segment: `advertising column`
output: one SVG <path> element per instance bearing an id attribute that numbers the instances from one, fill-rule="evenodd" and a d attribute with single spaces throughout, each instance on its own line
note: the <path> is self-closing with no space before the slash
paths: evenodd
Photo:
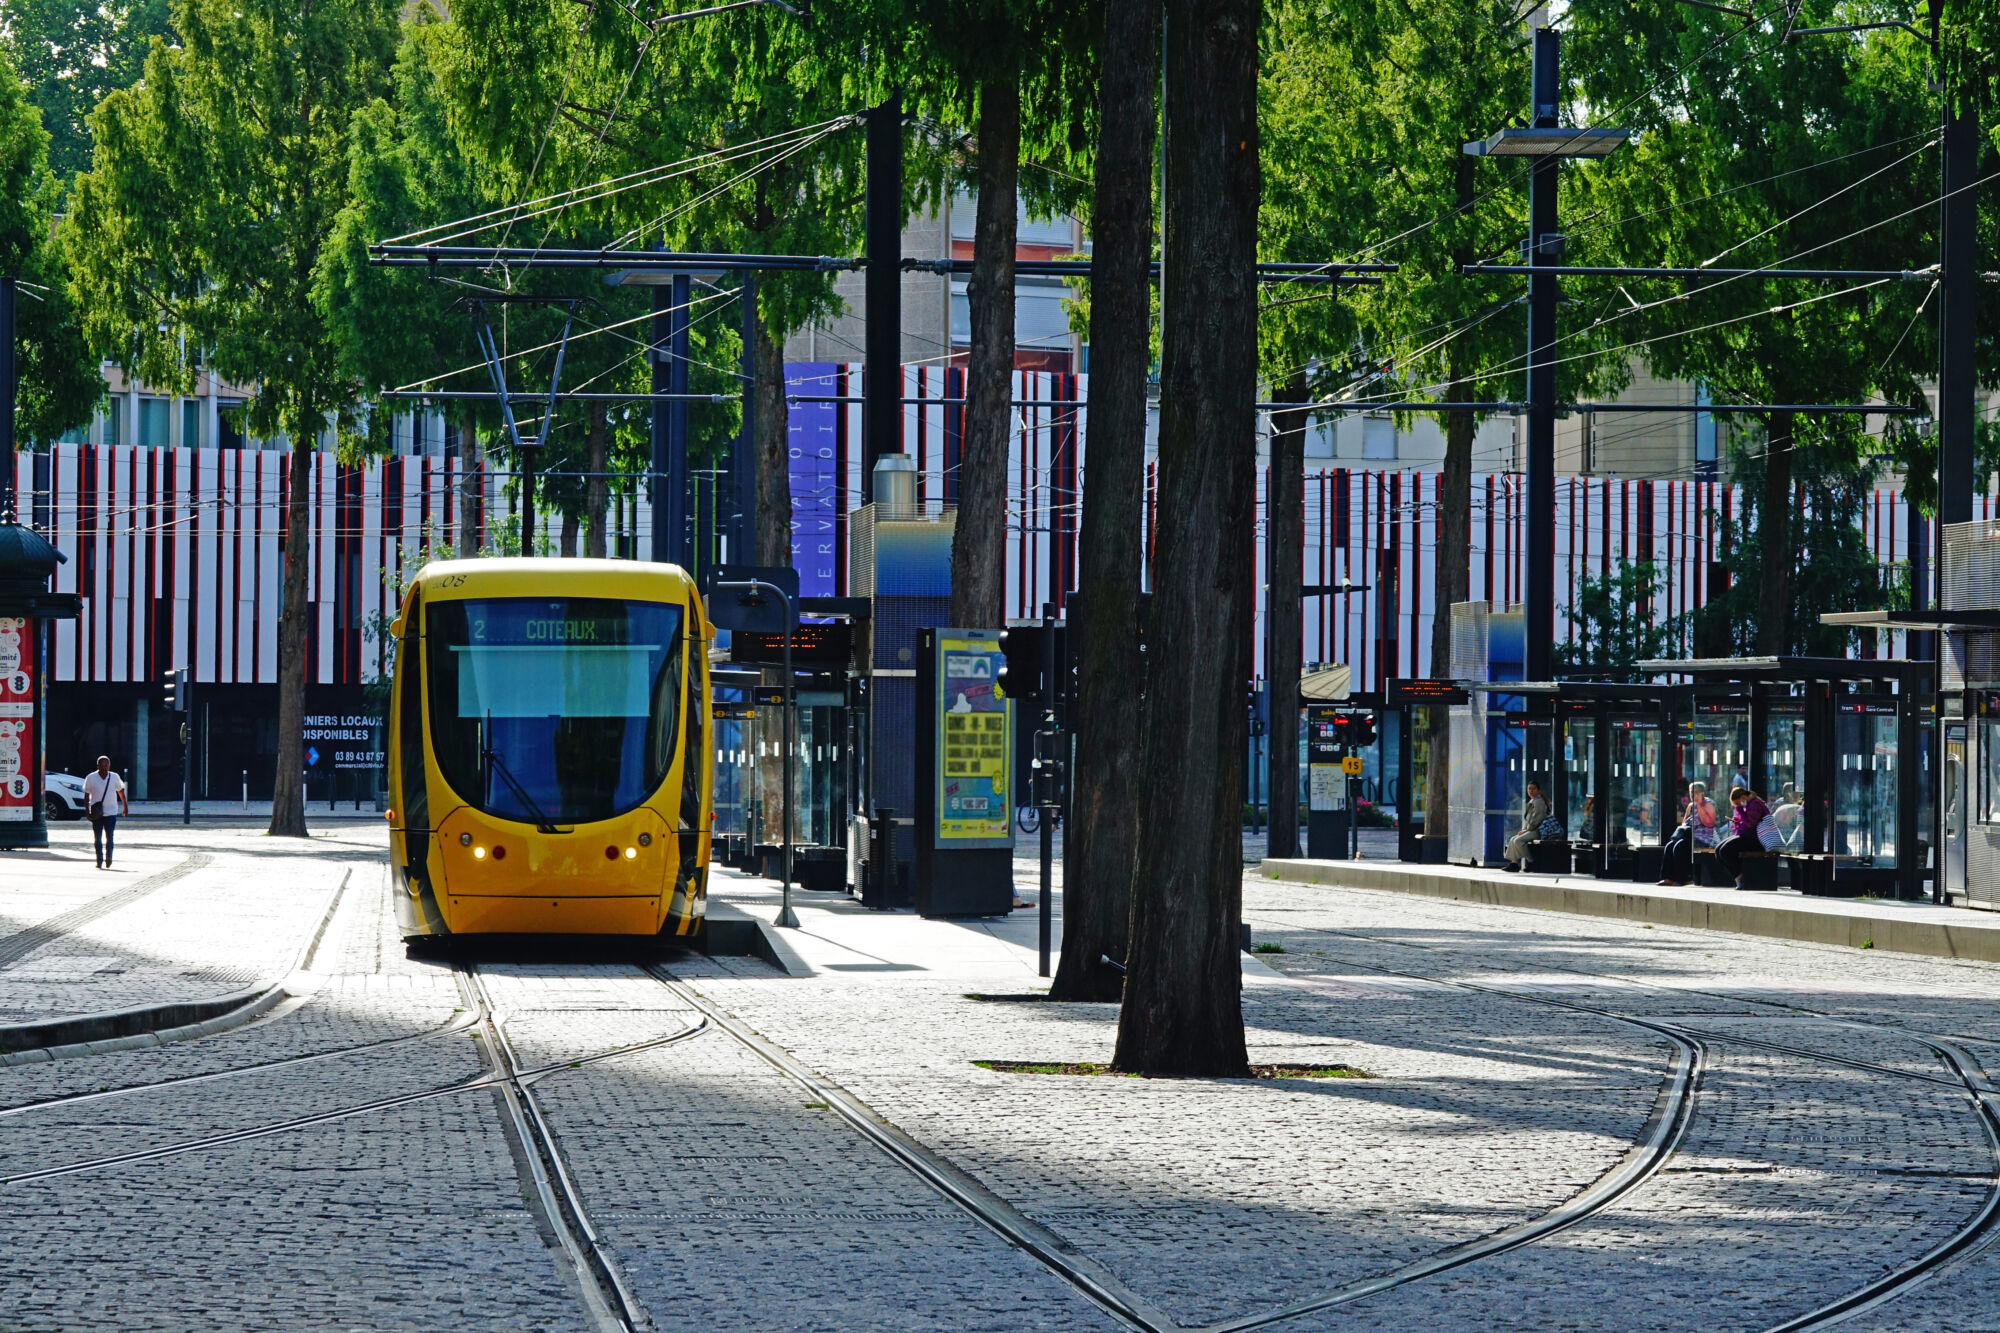
<path id="1" fill-rule="evenodd" d="M 38 682 L 33 621 L 23 617 L 0 617 L 0 822 L 15 824 L 35 822 L 40 794 L 37 788 L 39 741 L 37 736 L 35 699 Z"/>
<path id="2" fill-rule="evenodd" d="M 1005 656 L 998 631 L 943 629 L 925 630 L 919 684 L 924 726 L 919 739 L 917 909 L 925 916 L 1005 915 L 1013 905 L 1013 710 L 998 685 Z"/>

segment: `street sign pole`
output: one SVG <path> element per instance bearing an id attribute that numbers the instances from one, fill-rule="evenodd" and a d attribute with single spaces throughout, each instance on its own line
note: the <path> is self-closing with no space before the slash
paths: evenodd
<path id="1" fill-rule="evenodd" d="M 1039 976 L 1051 976 L 1053 828 L 1060 806 L 1057 777 L 1059 727 L 1056 712 L 1056 669 L 1054 604 L 1045 602 L 1042 624 L 1044 719 L 1037 736 L 1036 763 L 1039 790 L 1034 794 L 1041 806 L 1040 831 L 1040 888 L 1038 908 Z"/>
<path id="2" fill-rule="evenodd" d="M 181 761 L 183 784 L 183 826 L 191 826 L 191 724 L 194 714 L 192 707 L 192 674 L 190 668 L 182 668 L 177 697 L 183 710 L 183 720 L 180 727 L 180 735 L 182 752 Z"/>

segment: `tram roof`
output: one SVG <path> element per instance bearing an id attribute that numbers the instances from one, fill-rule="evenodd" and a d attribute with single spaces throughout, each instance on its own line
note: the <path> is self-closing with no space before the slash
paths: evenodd
<path id="1" fill-rule="evenodd" d="M 626 586 L 643 586 L 667 579 L 677 591 L 692 588 L 695 582 L 683 568 L 674 564 L 607 559 L 524 557 L 495 557 L 431 561 L 417 574 L 416 584 L 429 586 L 446 577 L 461 578 L 484 587 L 504 581 L 524 580 L 533 587 L 555 579 L 565 586 L 581 579 L 591 583 L 609 579 Z"/>

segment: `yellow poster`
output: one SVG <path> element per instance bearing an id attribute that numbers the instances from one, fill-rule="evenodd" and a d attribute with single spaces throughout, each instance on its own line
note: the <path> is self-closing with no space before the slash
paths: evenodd
<path id="1" fill-rule="evenodd" d="M 937 641 L 940 731 L 938 738 L 938 843 L 1011 845 L 1010 828 L 1012 805 L 1009 792 L 1012 754 L 1011 705 L 995 687 L 1005 658 L 995 635 L 978 638 L 941 633 Z"/>

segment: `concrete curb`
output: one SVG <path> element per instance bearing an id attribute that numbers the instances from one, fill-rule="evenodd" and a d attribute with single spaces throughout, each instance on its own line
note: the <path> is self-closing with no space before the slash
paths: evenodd
<path id="1" fill-rule="evenodd" d="M 247 1025 L 295 994 L 287 982 L 311 963 L 352 877 L 351 867 L 331 892 L 313 930 L 279 979 L 211 998 L 171 1002 L 0 1027 L 0 1068 L 150 1047 L 212 1035 Z"/>
<path id="2" fill-rule="evenodd" d="M 814 971 L 769 923 L 735 905 L 710 897 L 707 903 L 698 947 L 709 956 L 755 956 L 789 976 L 811 976 Z"/>
<path id="3" fill-rule="evenodd" d="M 1580 880 L 1551 883 L 1500 873 L 1490 877 L 1432 873 L 1415 866 L 1287 859 L 1262 861 L 1259 873 L 1271 880 L 1398 892 L 1433 898 L 1551 911 L 1850 948 L 1862 948 L 1984 962 L 2000 962 L 2000 915 L 1937 907 L 1873 907 L 1864 900 L 1783 899 L 1767 894 L 1744 895 L 1742 901 L 1649 893 L 1636 886 Z"/>

